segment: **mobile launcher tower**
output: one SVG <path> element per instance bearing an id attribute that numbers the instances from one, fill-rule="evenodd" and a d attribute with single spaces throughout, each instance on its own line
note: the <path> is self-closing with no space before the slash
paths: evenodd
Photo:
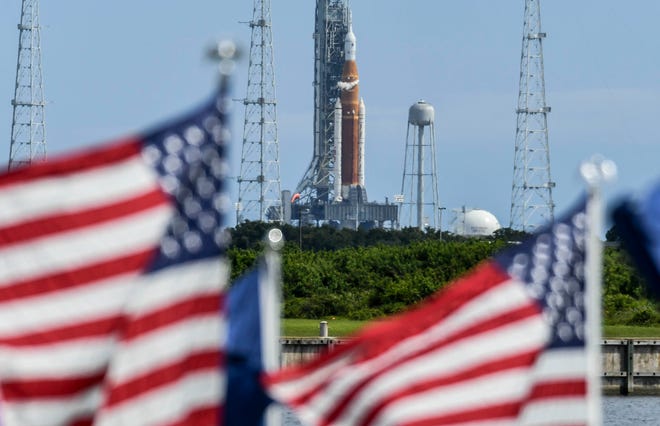
<path id="1" fill-rule="evenodd" d="M 356 38 L 352 30 L 351 13 L 345 0 L 317 0 L 315 25 L 314 126 L 314 144 L 313 157 L 308 168 L 296 189 L 297 196 L 291 197 L 298 202 L 291 205 L 291 209 L 284 209 L 285 219 L 309 222 L 322 221 L 349 228 L 384 226 L 388 223 L 393 227 L 397 225 L 398 205 L 368 202 L 365 181 L 365 143 L 366 109 L 363 101 L 359 96 L 359 77 L 357 67 Z M 290 195 L 284 192 L 283 201 Z"/>

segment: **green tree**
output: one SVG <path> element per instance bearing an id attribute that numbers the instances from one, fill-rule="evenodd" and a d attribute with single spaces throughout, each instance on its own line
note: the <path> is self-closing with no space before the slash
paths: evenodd
<path id="1" fill-rule="evenodd" d="M 415 228 L 406 228 L 400 231 L 336 229 L 328 226 L 318 227 L 303 227 L 303 250 L 298 247 L 298 228 L 286 225 L 281 227 L 287 240 L 283 253 L 283 278 L 284 316 L 316 319 L 329 316 L 340 316 L 353 319 L 371 319 L 398 312 L 425 299 L 450 282 L 466 274 L 479 263 L 501 250 L 524 235 L 507 230 L 485 239 L 443 238 L 433 230 L 421 231 Z M 660 311 L 658 305 L 646 299 L 643 279 L 633 267 L 627 254 L 616 245 L 605 246 L 603 260 L 603 301 L 604 321 L 608 324 L 660 324 Z M 232 266 L 232 279 L 253 267 L 259 254 L 263 249 L 263 236 L 272 225 L 255 222 L 245 222 L 232 231 L 233 244 L 228 253 Z"/>

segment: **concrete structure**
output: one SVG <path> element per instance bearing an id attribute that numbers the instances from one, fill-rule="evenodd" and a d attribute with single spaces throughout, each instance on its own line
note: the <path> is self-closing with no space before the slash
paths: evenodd
<path id="1" fill-rule="evenodd" d="M 641 395 L 660 395 L 660 340 L 639 339 L 619 340 L 608 339 L 602 342 L 603 376 L 602 382 L 604 392 L 608 394 Z"/>
<path id="2" fill-rule="evenodd" d="M 317 338 L 280 338 L 281 350 L 281 365 L 282 367 L 302 364 L 316 358 L 319 354 L 332 349 L 332 348 L 345 342 L 345 340 L 332 337 L 321 337 Z"/>
<path id="3" fill-rule="evenodd" d="M 606 394 L 643 395 L 660 395 L 660 340 L 646 340 L 642 339 L 626 340 L 608 340 L 601 341 L 602 377 L 602 392 Z M 320 354 L 346 342 L 347 339 L 332 337 L 320 337 L 318 338 L 281 338 L 281 366 L 290 366 L 310 361 Z"/>

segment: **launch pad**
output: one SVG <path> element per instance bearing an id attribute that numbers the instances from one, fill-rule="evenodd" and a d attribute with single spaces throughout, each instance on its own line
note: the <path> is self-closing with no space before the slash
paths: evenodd
<path id="1" fill-rule="evenodd" d="M 366 192 L 363 188 L 355 187 L 349 191 L 349 195 L 346 199 L 329 203 L 318 202 L 312 203 L 291 202 L 291 191 L 282 191 L 282 197 L 284 222 L 289 223 L 296 221 L 315 226 L 326 224 L 339 228 L 359 229 L 364 228 L 394 228 L 398 226 L 398 204 L 387 202 L 383 203 L 369 202 L 366 196 Z"/>

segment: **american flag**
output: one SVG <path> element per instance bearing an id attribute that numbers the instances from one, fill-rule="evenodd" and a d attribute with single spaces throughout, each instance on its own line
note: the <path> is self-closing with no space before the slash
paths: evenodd
<path id="1" fill-rule="evenodd" d="M 227 313 L 228 321 L 227 342 L 225 347 L 226 357 L 227 385 L 226 405 L 224 421 L 225 426 L 253 426 L 268 425 L 264 412 L 271 401 L 266 394 L 259 380 L 261 372 L 266 370 L 267 349 L 265 339 L 270 338 L 279 343 L 279 330 L 276 336 L 267 336 L 266 321 L 276 321 L 280 318 L 267 318 L 265 304 L 269 302 L 264 296 L 264 287 L 277 285 L 273 269 L 266 258 L 260 258 L 256 267 L 241 276 L 232 284 L 227 297 Z"/>
<path id="2" fill-rule="evenodd" d="M 227 168 L 225 156 L 227 98 L 222 89 L 209 102 L 187 115 L 144 134 L 0 175 L 0 387 L 2 394 L 0 409 L 3 425 L 150 425 L 217 424 L 222 409 L 225 381 L 222 347 L 224 341 L 223 290 L 228 275 L 223 257 L 225 237 L 221 229 L 223 213 L 229 204 L 223 189 Z"/>
<path id="3" fill-rule="evenodd" d="M 264 381 L 273 398 L 291 406 L 306 425 L 579 425 L 587 423 L 587 361 L 585 345 L 584 268 L 585 248 L 585 205 L 581 202 L 579 207 L 563 219 L 540 231 L 522 244 L 509 248 L 491 260 L 485 262 L 414 309 L 385 321 L 373 323 L 345 344 L 306 365 L 266 376 Z"/>
<path id="4" fill-rule="evenodd" d="M 638 200 L 624 199 L 613 209 L 612 216 L 622 244 L 628 251 L 632 260 L 644 275 L 649 294 L 660 301 L 660 181 L 658 181 L 642 196 Z"/>

